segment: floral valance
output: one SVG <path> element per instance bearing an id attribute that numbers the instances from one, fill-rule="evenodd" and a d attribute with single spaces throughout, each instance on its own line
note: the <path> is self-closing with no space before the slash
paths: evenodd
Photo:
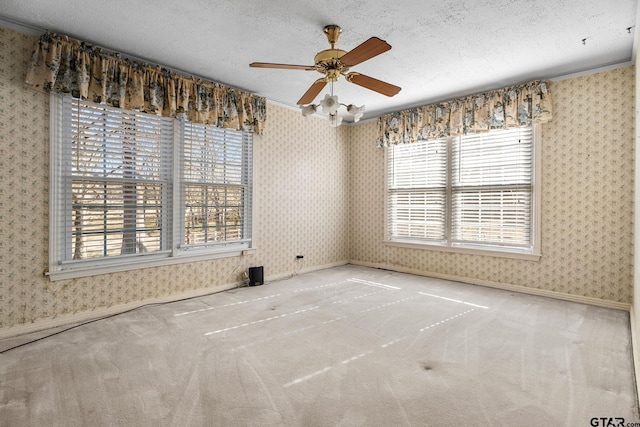
<path id="1" fill-rule="evenodd" d="M 421 140 L 437 139 L 452 136 L 489 131 L 493 129 L 502 129 L 530 125 L 534 123 L 546 123 L 552 119 L 552 104 L 547 82 L 535 81 L 525 84 L 504 88 L 449 101 L 382 115 L 378 120 L 379 130 L 377 143 L 379 147 L 402 143 L 409 143 Z"/>
<path id="2" fill-rule="evenodd" d="M 175 117 L 184 115 L 193 122 L 214 125 L 218 127 L 230 128 L 262 134 L 266 120 L 266 102 L 265 98 L 217 83 L 180 75 L 160 67 L 121 58 L 119 54 L 109 53 L 69 37 L 47 32 L 37 42 L 27 71 L 26 84 L 33 87 L 72 95 L 92 102 L 108 104 L 120 108 L 138 110 L 162 116 Z"/>

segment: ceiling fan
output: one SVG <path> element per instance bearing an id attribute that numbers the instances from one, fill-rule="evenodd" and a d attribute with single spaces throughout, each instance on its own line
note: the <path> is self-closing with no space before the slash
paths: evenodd
<path id="1" fill-rule="evenodd" d="M 328 25 L 324 27 L 324 32 L 331 47 L 316 53 L 314 60 L 315 64 L 310 66 L 286 64 L 255 62 L 251 63 L 249 67 L 317 71 L 325 76 L 315 81 L 296 104 L 302 105 L 311 103 L 327 84 L 335 82 L 339 79 L 340 75 L 344 76 L 347 81 L 379 93 L 390 97 L 396 95 L 402 88 L 357 72 L 348 72 L 350 68 L 391 49 L 391 47 L 387 42 L 376 37 L 372 37 L 347 53 L 345 50 L 334 48 L 342 31 L 338 25 Z"/>

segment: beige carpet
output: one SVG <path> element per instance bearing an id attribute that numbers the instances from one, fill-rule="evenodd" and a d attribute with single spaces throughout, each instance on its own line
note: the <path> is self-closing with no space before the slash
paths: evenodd
<path id="1" fill-rule="evenodd" d="M 362 267 L 346 266 L 293 277 L 287 280 L 134 311 L 83 326 L 0 354 L 0 426 L 449 426 L 589 426 L 591 418 L 618 417 L 628 422 L 639 422 L 633 378 L 628 313 L 620 311 Z M 0 352 L 31 338 L 25 336 L 0 342 Z"/>

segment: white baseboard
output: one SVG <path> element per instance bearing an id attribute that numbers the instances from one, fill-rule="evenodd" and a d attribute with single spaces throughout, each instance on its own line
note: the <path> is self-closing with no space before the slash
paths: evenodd
<path id="1" fill-rule="evenodd" d="M 431 272 L 391 265 L 352 260 L 349 264 L 383 269 L 416 275 L 466 283 L 517 292 L 557 299 L 609 308 L 627 311 L 630 311 L 630 304 L 583 296 L 569 294 L 552 291 L 490 281 Z"/>
<path id="2" fill-rule="evenodd" d="M 266 282 L 278 281 L 290 278 L 300 274 L 303 274 L 325 269 L 346 265 L 350 263 L 349 261 L 345 260 L 332 263 L 321 265 L 309 267 L 302 267 L 292 272 L 288 272 L 276 274 L 277 275 L 267 276 L 265 279 Z"/>
<path id="3" fill-rule="evenodd" d="M 637 381 L 640 377 L 640 339 L 638 327 L 638 321 L 640 321 L 636 316 L 634 305 L 631 305 L 630 312 L 630 321 L 632 352 L 632 361 L 634 365 L 634 370 L 635 376 L 634 381 L 636 385 L 636 399 L 639 399 L 640 399 L 640 382 Z M 636 403 L 640 409 L 640 402 L 637 400 Z"/>
<path id="4" fill-rule="evenodd" d="M 631 308 L 630 304 L 608 301 L 595 298 L 574 295 L 514 285 L 436 273 L 396 266 L 352 260 L 353 261 L 342 261 L 321 265 L 308 267 L 292 272 L 276 274 L 266 277 L 266 282 L 282 280 L 301 274 L 349 264 L 375 268 L 381 268 L 393 271 L 478 285 L 547 297 L 610 308 L 629 311 Z M 132 302 L 124 304 L 66 315 L 27 324 L 23 324 L 0 329 L 0 339 L 36 332 L 41 330 L 79 323 L 120 313 L 146 305 L 176 301 L 181 299 L 197 297 L 209 294 L 213 292 L 221 292 L 235 288 L 238 284 L 228 284 L 212 288 L 200 289 L 161 297 Z M 640 336 L 635 340 L 637 332 L 635 326 L 633 310 L 631 324 L 633 339 L 634 360 L 638 376 L 640 377 Z"/>
<path id="5" fill-rule="evenodd" d="M 213 293 L 226 291 L 237 287 L 239 284 L 228 284 L 221 286 L 217 286 L 213 288 L 205 288 L 154 298 L 122 304 L 104 308 L 99 308 L 89 311 L 84 311 L 68 315 L 62 315 L 52 319 L 47 319 L 27 324 L 23 324 L 0 329 L 0 339 L 8 338 L 52 328 L 75 324 L 118 314 L 150 304 L 158 304 L 177 301 L 183 299 L 198 297 Z"/>
<path id="6" fill-rule="evenodd" d="M 121 313 L 150 304 L 157 304 L 170 302 L 207 295 L 216 292 L 221 292 L 235 288 L 239 285 L 237 284 L 229 284 L 211 288 L 204 288 L 177 294 L 173 294 L 161 297 L 142 300 L 89 311 L 85 311 L 68 315 L 64 315 L 51 319 L 47 319 L 27 324 L 23 324 L 0 329 L 0 339 L 8 338 L 52 328 L 80 323 Z M 303 268 L 294 272 L 278 274 L 266 278 L 266 282 L 285 279 L 296 275 L 348 264 L 348 260 L 322 265 Z"/>

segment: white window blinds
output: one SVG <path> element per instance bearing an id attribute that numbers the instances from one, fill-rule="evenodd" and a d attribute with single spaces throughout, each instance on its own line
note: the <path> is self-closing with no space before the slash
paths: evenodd
<path id="1" fill-rule="evenodd" d="M 250 213 L 251 151 L 250 136 L 245 133 L 226 130 L 198 124 L 184 123 L 183 177 L 184 215 L 184 245 L 243 242 L 250 238 Z"/>
<path id="2" fill-rule="evenodd" d="M 68 97 L 63 97 L 63 107 L 68 126 L 63 126 L 64 138 L 70 142 L 61 146 L 62 160 L 62 178 L 59 183 L 62 197 L 71 202 L 64 205 L 65 214 L 60 229 L 64 238 L 60 239 L 63 261 L 157 252 L 167 248 L 170 234 L 163 231 L 165 223 L 169 222 L 170 173 L 173 129 L 172 120 L 85 102 Z"/>
<path id="3" fill-rule="evenodd" d="M 490 132 L 437 140 L 420 141 L 415 143 L 394 145 L 387 150 L 387 241 L 428 243 L 441 246 L 509 248 L 518 251 L 531 251 L 533 235 L 534 143 L 532 127 L 525 127 L 511 130 L 495 130 Z"/>
<path id="4" fill-rule="evenodd" d="M 388 212 L 388 231 L 391 236 L 402 238 L 415 238 L 436 241 L 444 241 L 446 237 L 447 162 L 447 151 L 446 140 L 434 140 L 411 144 L 395 145 L 389 150 L 388 175 L 389 179 L 388 186 L 389 191 Z"/>
<path id="5" fill-rule="evenodd" d="M 533 139 L 531 128 L 519 128 L 511 130 L 498 130 L 487 133 L 464 136 L 452 140 L 452 241 L 459 243 L 474 243 L 526 247 L 530 245 L 531 229 L 533 163 L 532 165 Z"/>
<path id="6" fill-rule="evenodd" d="M 240 251 L 251 247 L 252 167 L 252 134 L 132 111 L 83 101 L 67 96 L 51 94 L 50 259 L 49 276 L 55 280 L 160 265 L 238 255 Z"/>

